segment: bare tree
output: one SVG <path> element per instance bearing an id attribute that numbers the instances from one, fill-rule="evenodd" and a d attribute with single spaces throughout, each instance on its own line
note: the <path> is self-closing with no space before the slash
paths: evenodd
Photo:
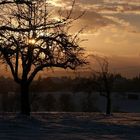
<path id="1" fill-rule="evenodd" d="M 107 99 L 106 108 L 106 114 L 109 115 L 111 114 L 111 94 L 113 86 L 113 85 L 115 78 L 114 74 L 110 73 L 109 68 L 109 63 L 107 59 L 107 58 L 100 57 L 96 56 L 95 58 L 97 61 L 100 67 L 100 71 L 98 73 L 97 71 L 98 80 L 97 80 L 99 84 L 98 83 L 99 87 L 100 95 L 105 97 Z"/>
<path id="2" fill-rule="evenodd" d="M 46 0 L 16 0 L 12 1 L 4 1 L 0 2 L 0 12 L 1 10 L 0 19 L 0 46 L 1 62 L 8 65 L 11 71 L 13 77 L 15 81 L 20 85 L 21 89 L 21 114 L 30 115 L 29 89 L 30 85 L 37 73 L 45 68 L 59 67 L 65 69 L 69 68 L 73 70 L 82 65 L 86 63 L 83 57 L 83 48 L 79 47 L 78 42 L 77 35 L 73 36 L 67 33 L 67 28 L 72 22 L 78 18 L 71 18 L 75 1 L 73 2 L 71 10 L 67 11 L 64 15 L 59 10 L 59 18 L 55 15 L 49 12 L 50 7 L 47 6 Z"/>

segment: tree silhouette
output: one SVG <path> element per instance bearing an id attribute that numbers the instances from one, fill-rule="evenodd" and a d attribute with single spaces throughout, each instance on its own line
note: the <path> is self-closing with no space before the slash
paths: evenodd
<path id="1" fill-rule="evenodd" d="M 86 63 L 83 57 L 83 48 L 79 47 L 78 42 L 77 35 L 73 36 L 67 33 L 67 28 L 72 22 L 78 18 L 71 18 L 75 1 L 73 2 L 71 10 L 67 11 L 63 16 L 62 11 L 59 11 L 59 18 L 55 18 L 56 15 L 48 12 L 50 7 L 47 8 L 46 0 L 26 0 L 22 1 L 4 1 L 0 3 L 0 9 L 2 14 L 0 16 L 0 52 L 1 60 L 3 63 L 8 65 L 11 71 L 13 77 L 16 83 L 20 84 L 21 90 L 21 114 L 30 115 L 29 89 L 30 85 L 37 73 L 45 68 L 49 68 L 58 67 L 66 69 L 69 68 L 73 70 L 78 67 Z"/>
<path id="2" fill-rule="evenodd" d="M 100 88 L 100 95 L 105 97 L 106 99 L 106 114 L 109 115 L 111 114 L 111 105 L 112 107 L 111 98 L 111 94 L 113 86 L 114 81 L 115 79 L 115 75 L 111 73 L 110 74 L 109 67 L 109 63 L 107 59 L 108 58 L 97 57 L 96 55 L 96 60 L 97 60 L 100 66 L 100 70 L 101 69 L 98 73 L 98 81 L 100 86 L 99 90 Z"/>

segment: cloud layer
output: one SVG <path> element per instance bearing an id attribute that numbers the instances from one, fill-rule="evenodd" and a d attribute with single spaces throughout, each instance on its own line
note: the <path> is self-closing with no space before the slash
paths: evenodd
<path id="1" fill-rule="evenodd" d="M 86 27 L 82 36 L 81 37 L 83 40 L 84 38 L 88 39 L 88 41 L 83 43 L 82 45 L 87 48 L 87 52 L 88 54 L 92 54 L 96 52 L 98 54 L 102 54 L 109 57 L 111 60 L 112 68 L 117 68 L 121 71 L 125 73 L 132 74 L 134 75 L 134 73 L 138 74 L 140 66 L 139 60 L 140 58 L 140 4 L 140 0 L 76 0 L 76 3 L 75 3 L 73 16 L 80 14 L 82 11 L 86 11 L 85 15 L 83 17 L 76 21 L 73 27 L 73 30 L 76 31 L 81 28 L 86 26 Z M 72 4 L 72 0 L 53 0 L 52 5 L 56 8 L 69 9 Z"/>
<path id="2" fill-rule="evenodd" d="M 135 28 L 133 24 L 132 25 L 133 20 L 132 22 L 130 18 L 132 15 L 140 15 L 140 0 L 132 0 L 134 1 L 128 0 L 76 0 L 75 7 L 75 14 L 79 14 L 83 11 L 87 11 L 86 12 L 85 16 L 82 17 L 81 22 L 82 23 L 84 23 L 91 28 L 91 24 L 93 28 L 98 28 L 106 26 L 112 24 L 116 24 L 116 25 L 124 27 L 124 26 L 129 28 L 129 32 L 131 27 L 132 32 Z M 65 9 L 69 9 L 72 4 L 72 1 L 70 0 L 53 0 L 52 2 L 51 0 L 52 5 L 58 8 L 62 8 L 65 7 Z M 126 15 L 128 17 L 127 19 L 122 16 Z M 140 22 L 140 21 L 136 21 L 136 22 Z"/>

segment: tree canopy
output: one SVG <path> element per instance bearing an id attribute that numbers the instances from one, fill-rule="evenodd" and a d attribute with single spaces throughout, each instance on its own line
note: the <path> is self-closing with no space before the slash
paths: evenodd
<path id="1" fill-rule="evenodd" d="M 57 67 L 66 69 L 69 68 L 73 70 L 82 65 L 86 63 L 83 57 L 83 49 L 78 44 L 77 34 L 73 36 L 73 35 L 68 34 L 68 28 L 71 23 L 78 18 L 71 18 L 75 1 L 74 0 L 70 10 L 63 12 L 60 10 L 56 15 L 56 12 L 51 13 L 51 8 L 46 0 L 25 0 L 21 1 L 21 0 L 8 1 L 4 1 L 0 2 L 0 12 L 1 10 L 0 19 L 0 61 L 9 66 L 14 79 L 21 87 L 21 114 L 30 115 L 30 108 L 29 93 L 28 95 L 29 89 L 29 85 L 33 80 L 37 73 L 45 68 L 50 68 Z"/>
<path id="2" fill-rule="evenodd" d="M 66 26 L 72 23 L 73 20 L 71 16 L 73 9 L 73 4 L 71 10 L 67 11 L 67 14 L 63 15 L 62 12 L 59 12 L 59 16 L 57 18 L 49 13 L 49 9 L 48 4 L 45 0 L 35 0 L 33 1 L 12 1 L 2 1 L 0 4 L 1 15 L 0 16 L 0 51 L 3 62 L 9 65 L 13 76 L 16 82 L 20 83 L 22 79 L 26 79 L 30 83 L 38 72 L 44 68 L 59 67 L 66 69 L 66 68 L 75 69 L 76 67 L 85 63 L 85 61 L 82 57 L 83 53 L 83 48 L 79 47 L 77 43 L 77 35 L 73 36 L 68 34 Z"/>

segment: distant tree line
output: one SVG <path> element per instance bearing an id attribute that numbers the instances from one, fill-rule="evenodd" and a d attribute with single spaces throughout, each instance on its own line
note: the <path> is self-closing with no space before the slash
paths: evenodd
<path id="1" fill-rule="evenodd" d="M 91 90 L 89 88 L 83 87 L 83 89 L 77 86 L 80 86 L 79 83 L 84 84 L 85 86 L 86 82 L 93 82 L 94 87 L 90 84 L 89 86 L 93 89 L 91 89 L 92 91 L 99 90 L 95 85 L 94 82 L 98 80 L 95 74 L 90 77 L 78 77 L 74 78 L 68 77 L 53 77 L 43 78 L 39 78 L 32 83 L 31 88 L 31 92 L 49 92 L 54 91 L 52 92 L 59 91 L 69 91 L 73 92 L 75 89 L 76 88 L 81 91 L 87 90 Z M 123 77 L 121 74 L 114 74 L 115 81 L 114 82 L 112 89 L 113 92 L 140 92 L 140 75 L 130 79 L 130 78 Z M 13 92 L 19 92 L 19 88 L 17 84 L 13 82 L 11 78 L 6 78 L 2 76 L 0 78 L 0 94 L 4 93 Z"/>
<path id="2" fill-rule="evenodd" d="M 95 112 L 100 111 L 96 105 L 96 96 L 92 93 L 97 92 L 101 92 L 101 94 L 105 94 L 104 89 L 105 91 L 102 81 L 98 75 L 94 74 L 90 77 L 78 77 L 74 78 L 68 77 L 57 77 L 39 78 L 32 83 L 31 88 L 30 102 L 31 102 L 32 111 L 65 111 L 63 112 L 71 111 L 71 112 L 75 111 L 92 112 L 97 111 Z M 1 76 L 0 79 L 0 111 L 6 112 L 13 111 L 11 112 L 19 111 L 20 98 L 18 92 L 19 92 L 19 88 L 17 84 L 12 82 L 12 79 L 8 78 L 5 78 Z M 117 93 L 122 94 L 125 92 L 139 92 L 140 90 L 140 76 L 135 77 L 131 79 L 126 78 L 120 75 L 121 74 L 117 74 L 112 77 L 115 79 L 112 86 L 111 92 L 119 92 Z M 84 97 L 80 99 L 79 103 L 81 107 L 81 110 L 76 109 L 76 107 L 74 99 L 77 92 L 83 92 L 87 93 Z M 51 94 L 51 92 L 56 93 L 54 92 L 58 92 L 63 93 L 58 96 Z M 97 84 L 101 82 L 102 87 L 101 87 Z M 49 92 L 45 94 L 43 94 L 45 92 Z M 42 93 L 42 94 L 38 94 L 39 92 Z M 68 93 L 72 93 L 73 94 L 68 94 Z"/>

